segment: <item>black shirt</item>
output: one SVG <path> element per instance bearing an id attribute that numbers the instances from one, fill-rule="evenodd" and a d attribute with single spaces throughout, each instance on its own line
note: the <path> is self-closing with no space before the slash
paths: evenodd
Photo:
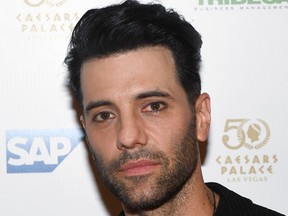
<path id="1" fill-rule="evenodd" d="M 252 201 L 244 197 L 243 197 L 236 193 L 219 184 L 215 183 L 206 183 L 206 185 L 220 196 L 220 198 L 215 216 L 283 216 L 283 214 L 281 214 L 266 208 L 253 203 Z"/>
<path id="2" fill-rule="evenodd" d="M 217 183 L 206 183 L 207 186 L 213 191 L 217 193 L 220 197 L 220 198 L 215 216 L 284 216 L 284 215 L 266 208 L 253 203 L 252 201 L 244 197 L 243 197 L 236 193 Z M 125 216 L 125 215 L 123 211 L 118 215 L 121 216 Z"/>

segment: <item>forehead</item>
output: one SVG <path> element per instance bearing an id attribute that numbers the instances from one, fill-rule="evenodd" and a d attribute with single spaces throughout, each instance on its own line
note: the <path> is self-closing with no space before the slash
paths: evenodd
<path id="1" fill-rule="evenodd" d="M 153 90 L 159 89 L 173 92 L 177 90 L 180 86 L 176 76 L 176 71 L 174 59 L 171 51 L 164 47 L 157 46 L 155 47 L 146 47 L 123 53 L 112 55 L 104 58 L 96 59 L 92 59 L 84 63 L 81 69 L 81 84 L 83 96 L 83 105 L 89 101 L 87 100 L 106 99 L 109 97 L 126 94 L 126 96 L 136 94 L 142 91 Z"/>

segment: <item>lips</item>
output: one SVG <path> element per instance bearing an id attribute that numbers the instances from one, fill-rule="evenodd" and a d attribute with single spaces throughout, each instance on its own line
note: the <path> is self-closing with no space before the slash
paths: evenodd
<path id="1" fill-rule="evenodd" d="M 121 167 L 119 171 L 125 175 L 128 176 L 137 176 L 150 174 L 152 172 L 159 166 L 159 163 L 154 162 L 149 160 L 139 160 L 141 161 L 137 161 L 129 162 L 125 164 Z"/>

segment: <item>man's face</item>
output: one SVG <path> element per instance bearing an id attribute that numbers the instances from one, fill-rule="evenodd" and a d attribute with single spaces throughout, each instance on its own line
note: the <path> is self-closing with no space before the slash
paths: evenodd
<path id="1" fill-rule="evenodd" d="M 176 78 L 175 64 L 171 53 L 168 49 L 161 47 L 148 47 L 99 59 L 93 59 L 84 63 L 81 72 L 81 79 L 84 113 L 81 120 L 86 132 L 88 141 L 92 148 L 96 163 L 105 184 L 119 199 L 126 206 L 133 209 L 149 209 L 159 206 L 173 197 L 192 176 L 198 161 L 198 154 L 194 113 L 187 99 L 185 92 Z"/>

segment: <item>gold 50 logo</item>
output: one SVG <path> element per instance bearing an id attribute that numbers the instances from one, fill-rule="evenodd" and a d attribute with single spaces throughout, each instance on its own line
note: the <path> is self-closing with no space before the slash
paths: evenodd
<path id="1" fill-rule="evenodd" d="M 45 4 L 51 7 L 59 7 L 63 5 L 66 1 L 67 0 L 24 0 L 24 2 L 28 5 L 32 7 L 38 7 L 44 4 Z"/>
<path id="2" fill-rule="evenodd" d="M 224 134 L 222 137 L 222 141 L 225 146 L 233 151 L 242 147 L 246 147 L 248 149 L 259 149 L 263 147 L 269 140 L 271 134 L 269 126 L 264 120 L 258 119 L 253 120 L 249 119 L 227 119 L 225 125 L 224 130 Z"/>

